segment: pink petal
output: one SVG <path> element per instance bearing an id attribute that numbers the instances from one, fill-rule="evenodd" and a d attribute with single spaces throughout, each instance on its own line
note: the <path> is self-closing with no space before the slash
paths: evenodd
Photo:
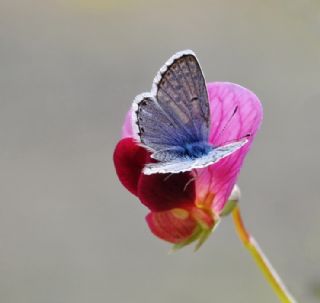
<path id="1" fill-rule="evenodd" d="M 199 176 L 196 181 L 197 195 L 198 199 L 204 199 L 209 193 L 213 194 L 213 208 L 216 213 L 220 213 L 224 206 L 230 194 L 235 183 L 244 159 L 250 148 L 257 131 L 261 124 L 263 114 L 261 104 L 258 98 L 249 90 L 236 84 L 216 82 L 207 84 L 211 114 L 211 124 L 209 140 L 213 145 L 218 146 L 242 138 L 248 134 L 252 135 L 248 138 L 249 142 L 246 145 L 231 155 L 207 168 L 198 170 Z M 237 106 L 237 111 L 233 117 L 231 116 Z"/>
<path id="2" fill-rule="evenodd" d="M 263 116 L 261 103 L 255 94 L 247 89 L 236 84 L 224 82 L 207 83 L 211 114 L 211 124 L 209 141 L 216 146 L 239 139 L 244 136 L 250 133 L 249 142 L 243 147 L 232 155 L 205 169 L 199 169 L 196 184 L 197 200 L 203 200 L 213 195 L 213 208 L 215 212 L 219 214 L 223 208 L 230 194 L 235 183 L 244 159 L 251 146 L 256 133 L 260 126 Z M 131 109 L 126 116 L 125 122 L 122 129 L 122 137 L 133 137 L 131 114 Z M 232 119 L 231 117 L 237 105 L 238 108 L 236 113 Z M 226 127 L 227 121 L 231 119 Z"/>
<path id="3" fill-rule="evenodd" d="M 131 109 L 127 112 L 124 123 L 122 127 L 122 136 L 120 137 L 124 138 L 129 137 L 133 137 L 132 120 L 132 113 Z"/>

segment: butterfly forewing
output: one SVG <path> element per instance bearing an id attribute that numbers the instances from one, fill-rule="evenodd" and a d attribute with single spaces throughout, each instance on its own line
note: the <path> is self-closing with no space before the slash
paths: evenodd
<path id="1" fill-rule="evenodd" d="M 175 133 L 178 132 L 187 137 L 187 142 L 207 142 L 210 122 L 210 115 L 208 99 L 204 76 L 203 75 L 199 64 L 194 54 L 186 52 L 182 52 L 171 60 L 156 79 L 154 84 L 157 102 L 160 106 L 174 122 L 176 126 Z"/>

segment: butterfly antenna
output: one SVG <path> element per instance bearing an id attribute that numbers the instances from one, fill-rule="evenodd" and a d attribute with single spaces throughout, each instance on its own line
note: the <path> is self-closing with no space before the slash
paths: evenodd
<path id="1" fill-rule="evenodd" d="M 251 137 L 252 135 L 251 133 L 247 133 L 247 134 L 239 138 L 238 138 L 231 140 L 226 141 L 220 144 L 220 146 L 221 146 L 231 143 L 238 141 L 242 141 L 240 140 Z"/>
<path id="2" fill-rule="evenodd" d="M 224 126 L 218 135 L 217 138 L 220 138 L 223 134 L 225 130 L 226 130 L 230 123 L 233 118 L 237 112 L 238 110 L 238 104 L 234 109 L 233 113 L 232 114 L 229 118 Z"/>

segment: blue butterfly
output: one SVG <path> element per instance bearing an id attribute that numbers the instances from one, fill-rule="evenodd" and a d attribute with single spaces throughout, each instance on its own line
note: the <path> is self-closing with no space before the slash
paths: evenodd
<path id="1" fill-rule="evenodd" d="M 233 153 L 248 142 L 246 138 L 221 146 L 214 146 L 208 142 L 210 127 L 210 111 L 205 80 L 199 63 L 192 50 L 184 50 L 173 55 L 159 71 L 153 82 L 151 92 L 138 95 L 132 103 L 132 119 L 135 136 L 142 146 L 151 151 L 151 157 L 159 162 L 145 165 L 143 172 L 148 175 L 158 173 L 176 173 L 188 171 L 198 168 L 203 168 L 215 163 Z"/>

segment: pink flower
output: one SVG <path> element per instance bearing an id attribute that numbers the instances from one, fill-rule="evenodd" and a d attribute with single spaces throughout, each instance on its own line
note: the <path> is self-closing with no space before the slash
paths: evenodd
<path id="1" fill-rule="evenodd" d="M 122 130 L 122 137 L 117 146 L 114 153 L 114 160 L 116 171 L 121 182 L 128 190 L 138 197 L 143 204 L 149 208 L 150 212 L 147 216 L 146 220 L 152 232 L 160 238 L 180 246 L 191 243 L 195 240 L 201 245 L 218 221 L 233 188 L 244 159 L 250 148 L 262 120 L 262 108 L 259 99 L 250 91 L 236 84 L 216 82 L 207 84 L 211 116 L 211 122 L 209 142 L 216 146 L 242 138 L 250 133 L 249 142 L 231 155 L 208 167 L 174 175 L 170 177 L 163 174 L 159 174 L 147 176 L 141 172 L 146 163 L 151 162 L 150 153 L 134 141 L 130 110 L 127 115 Z M 238 109 L 233 117 L 234 109 Z"/>

